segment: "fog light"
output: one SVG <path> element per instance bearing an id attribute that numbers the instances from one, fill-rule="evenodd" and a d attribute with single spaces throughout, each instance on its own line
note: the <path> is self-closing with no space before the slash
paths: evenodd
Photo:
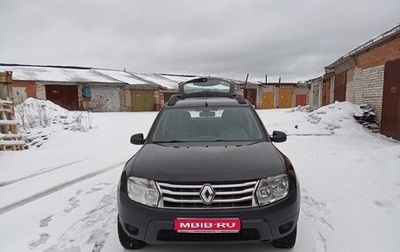
<path id="1" fill-rule="evenodd" d="M 292 227 L 293 226 L 293 222 L 288 222 L 290 223 L 287 223 L 279 227 L 279 231 L 281 235 L 282 234 L 287 233 Z"/>
<path id="2" fill-rule="evenodd" d="M 133 226 L 126 224 L 126 226 L 125 224 L 126 228 L 130 234 L 137 236 L 139 232 L 139 229 Z"/>

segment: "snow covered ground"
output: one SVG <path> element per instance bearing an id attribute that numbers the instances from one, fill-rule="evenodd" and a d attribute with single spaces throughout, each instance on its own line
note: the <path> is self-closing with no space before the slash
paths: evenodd
<path id="1" fill-rule="evenodd" d="M 0 152 L 0 251 L 125 251 L 119 244 L 116 232 L 116 185 L 125 161 L 138 150 L 139 146 L 130 145 L 129 138 L 134 133 L 147 132 L 157 112 L 104 113 L 78 114 L 66 111 L 56 105 L 46 102 L 46 107 L 52 111 L 45 124 L 26 127 L 22 132 L 32 140 L 30 150 L 15 152 Z M 400 143 L 377 134 L 370 133 L 355 122 L 351 115 L 357 112 L 358 107 L 346 102 L 327 106 L 311 113 L 295 109 L 257 110 L 268 130 L 284 130 L 288 135 L 288 142 L 275 144 L 293 161 L 300 181 L 302 196 L 301 209 L 296 247 L 290 251 L 373 252 L 379 251 L 398 252 L 400 248 Z M 245 244 L 241 245 L 193 245 L 146 246 L 142 251 L 281 251 L 267 244 Z"/>

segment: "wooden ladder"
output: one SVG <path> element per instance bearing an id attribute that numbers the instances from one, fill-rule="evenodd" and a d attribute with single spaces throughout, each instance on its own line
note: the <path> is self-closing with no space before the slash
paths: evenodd
<path id="1" fill-rule="evenodd" d="M 14 150 L 13 151 L 26 149 L 26 145 L 22 138 L 22 134 L 19 134 L 18 127 L 18 123 L 16 119 L 15 120 L 13 101 L 3 100 L 0 99 L 0 151 Z"/>

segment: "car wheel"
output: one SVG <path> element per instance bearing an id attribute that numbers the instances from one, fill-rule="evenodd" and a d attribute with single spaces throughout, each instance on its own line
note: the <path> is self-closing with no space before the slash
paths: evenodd
<path id="1" fill-rule="evenodd" d="M 273 246 L 277 248 L 293 248 L 296 242 L 297 226 L 296 226 L 292 232 L 287 235 L 272 242 Z"/>
<path id="2" fill-rule="evenodd" d="M 119 217 L 117 223 L 118 233 L 118 237 L 121 245 L 126 249 L 132 249 L 134 250 L 143 248 L 146 244 L 145 242 L 135 239 L 127 234 L 123 229 L 119 220 Z"/>

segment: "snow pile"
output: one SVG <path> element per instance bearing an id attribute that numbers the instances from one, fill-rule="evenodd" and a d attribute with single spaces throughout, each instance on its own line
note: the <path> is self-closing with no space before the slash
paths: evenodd
<path id="1" fill-rule="evenodd" d="M 302 136 L 319 135 L 317 136 L 331 135 L 335 133 L 345 134 L 360 133 L 365 133 L 367 132 L 357 121 L 354 117 L 356 115 L 362 114 L 363 112 L 358 105 L 355 105 L 349 102 L 335 102 L 334 104 L 330 104 L 309 113 L 310 106 L 299 106 L 289 109 L 284 110 L 288 116 L 284 117 L 280 116 L 279 120 L 276 120 L 275 115 L 275 111 L 278 115 L 282 109 L 267 111 L 265 112 L 270 116 L 267 120 L 262 120 L 269 131 L 278 130 L 285 132 L 289 136 Z M 262 118 L 264 111 L 259 111 Z M 276 127 L 277 124 L 281 126 Z"/>
<path id="2" fill-rule="evenodd" d="M 16 105 L 15 111 L 16 117 L 20 127 L 21 132 L 28 144 L 32 145 L 41 146 L 35 140 L 39 139 L 46 140 L 50 133 L 60 130 L 67 130 L 85 132 L 93 128 L 90 112 L 84 111 L 69 111 L 49 101 L 40 100 L 33 98 L 27 98 L 22 104 Z"/>
<path id="3" fill-rule="evenodd" d="M 333 131 L 340 129 L 348 131 L 359 131 L 362 126 L 357 123 L 353 115 L 358 115 L 363 113 L 359 106 L 353 104 L 349 102 L 335 102 L 335 103 L 320 108 L 308 114 L 307 121 L 313 124 L 316 124 L 328 130 Z"/>
<path id="4" fill-rule="evenodd" d="M 294 112 L 298 111 L 303 112 L 310 112 L 310 105 L 303 106 L 299 105 L 297 107 L 293 107 L 290 111 L 290 112 Z"/>

